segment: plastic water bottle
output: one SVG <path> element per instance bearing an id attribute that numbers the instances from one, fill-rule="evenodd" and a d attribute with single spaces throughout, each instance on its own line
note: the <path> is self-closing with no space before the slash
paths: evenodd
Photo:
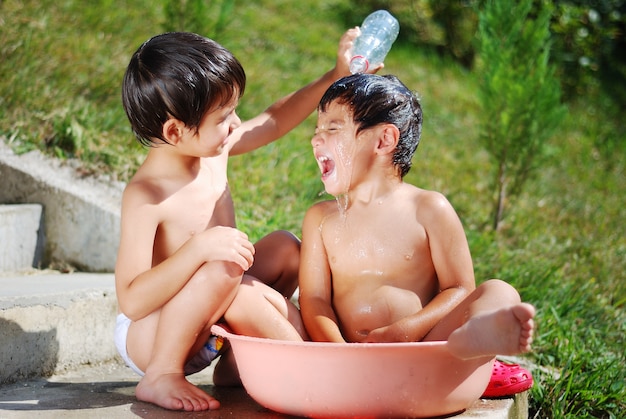
<path id="1" fill-rule="evenodd" d="M 364 21 L 360 28 L 361 33 L 354 42 L 352 57 L 350 64 L 350 70 L 352 74 L 366 72 L 368 68 L 375 66 L 383 62 L 393 43 L 397 38 L 399 31 L 399 23 L 390 13 L 385 10 L 378 10 L 369 15 Z"/>

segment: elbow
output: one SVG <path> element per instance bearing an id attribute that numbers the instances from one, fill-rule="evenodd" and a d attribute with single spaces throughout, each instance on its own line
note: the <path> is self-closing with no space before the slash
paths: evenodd
<path id="1" fill-rule="evenodd" d="M 472 291 L 473 291 L 475 287 L 472 287 L 461 284 L 460 284 L 453 288 L 455 292 L 455 293 L 459 299 L 463 299 L 470 295 Z"/>
<path id="2" fill-rule="evenodd" d="M 119 311 L 123 314 L 129 319 L 134 322 L 141 319 L 142 318 L 139 312 L 138 311 L 133 309 L 133 307 L 129 307 L 128 305 L 118 304 L 119 308 Z"/>
<path id="3" fill-rule="evenodd" d="M 453 296 L 453 300 L 456 306 L 458 304 L 465 299 L 474 291 L 475 287 L 471 287 L 462 285 L 458 285 L 458 286 L 453 288 L 454 292 Z"/>
<path id="4" fill-rule="evenodd" d="M 129 301 L 125 301 L 124 299 L 118 297 L 118 310 L 122 313 L 133 322 L 140 320 L 150 314 L 144 310 L 139 306 L 137 304 L 133 304 Z"/>

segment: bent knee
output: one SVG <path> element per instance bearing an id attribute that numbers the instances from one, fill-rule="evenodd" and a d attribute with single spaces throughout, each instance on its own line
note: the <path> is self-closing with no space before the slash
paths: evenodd
<path id="1" fill-rule="evenodd" d="M 246 301 L 250 301 L 256 299 L 262 299 L 268 300 L 277 295 L 283 298 L 280 293 L 271 287 L 254 277 L 249 275 L 244 275 L 237 292 L 237 299 Z"/>
<path id="2" fill-rule="evenodd" d="M 247 310 L 249 310 L 251 306 L 257 308 L 269 303 L 276 307 L 283 307 L 285 304 L 286 298 L 276 290 L 255 278 L 245 274 L 237 291 L 236 297 L 231 306 L 240 306 Z"/>
<path id="3" fill-rule="evenodd" d="M 520 302 L 520 296 L 516 289 L 511 285 L 503 280 L 497 279 L 491 279 L 482 283 L 478 288 L 481 292 L 496 295 L 500 298 L 508 300 L 512 302 Z"/>
<path id="4" fill-rule="evenodd" d="M 278 253 L 283 257 L 288 258 L 298 258 L 300 253 L 301 242 L 295 235 L 288 231 L 284 230 L 279 230 L 271 233 L 267 236 L 268 240 L 271 240 L 273 250 Z"/>
<path id="5" fill-rule="evenodd" d="M 232 287 L 236 287 L 240 284 L 243 274 L 243 272 L 240 267 L 233 263 L 222 261 L 214 261 L 203 265 L 196 271 L 188 283 L 202 284 L 207 283 L 213 286 L 218 283 L 222 285 L 227 285 Z"/>
<path id="6" fill-rule="evenodd" d="M 296 276 L 299 268 L 301 244 L 300 240 L 293 234 L 287 231 L 282 230 L 276 232 L 280 239 L 280 245 L 276 247 L 277 257 L 286 262 L 287 268 L 295 272 Z"/>

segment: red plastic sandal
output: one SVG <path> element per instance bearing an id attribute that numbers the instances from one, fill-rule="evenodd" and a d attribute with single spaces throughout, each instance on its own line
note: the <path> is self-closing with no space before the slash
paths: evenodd
<path id="1" fill-rule="evenodd" d="M 482 397 L 488 398 L 510 396 L 527 390 L 533 386 L 533 378 L 530 372 L 516 364 L 512 363 L 504 363 L 496 359 L 494 364 L 490 381 Z"/>

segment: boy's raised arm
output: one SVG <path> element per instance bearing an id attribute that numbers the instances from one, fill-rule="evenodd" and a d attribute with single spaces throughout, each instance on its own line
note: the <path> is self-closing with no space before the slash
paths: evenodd
<path id="1" fill-rule="evenodd" d="M 316 108 L 322 96 L 326 90 L 333 82 L 342 77 L 350 74 L 349 67 L 350 55 L 353 42 L 359 32 L 355 27 L 345 32 L 339 41 L 338 53 L 335 67 L 316 80 L 296 91 L 280 99 L 259 115 L 245 122 L 231 134 L 233 147 L 230 152 L 231 155 L 243 154 L 267 144 L 281 137 L 293 129 L 309 116 Z"/>

